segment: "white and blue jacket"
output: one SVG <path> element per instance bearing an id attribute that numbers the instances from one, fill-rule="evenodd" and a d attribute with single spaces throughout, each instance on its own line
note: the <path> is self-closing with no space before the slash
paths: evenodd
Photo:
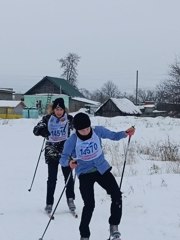
<path id="1" fill-rule="evenodd" d="M 107 161 L 104 156 L 103 151 L 102 153 L 101 139 L 108 139 L 116 141 L 127 137 L 125 131 L 115 132 L 109 130 L 101 126 L 97 126 L 92 129 L 92 135 L 90 139 L 84 141 L 79 138 L 76 133 L 74 133 L 66 140 L 62 154 L 61 153 L 60 164 L 64 167 L 65 167 L 69 165 L 69 161 L 70 157 L 74 158 L 77 162 L 77 166 L 75 170 L 77 175 L 77 176 L 95 171 L 97 171 L 101 174 L 104 174 L 110 167 L 109 163 Z"/>

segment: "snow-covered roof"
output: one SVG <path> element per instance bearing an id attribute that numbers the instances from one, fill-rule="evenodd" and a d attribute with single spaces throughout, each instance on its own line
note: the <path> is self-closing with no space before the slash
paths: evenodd
<path id="1" fill-rule="evenodd" d="M 100 105 L 100 103 L 95 101 L 84 98 L 78 97 L 74 97 L 71 99 L 78 101 L 88 103 L 94 105 Z"/>
<path id="2" fill-rule="evenodd" d="M 159 111 L 161 110 L 154 110 L 153 113 L 166 113 L 166 111 L 161 111 L 163 110 Z"/>
<path id="3" fill-rule="evenodd" d="M 131 101 L 126 98 L 121 98 L 119 99 L 115 98 L 111 98 L 112 102 L 116 105 L 121 112 L 129 114 L 141 114 L 141 112 L 139 108 L 137 107 L 139 106 L 135 106 Z"/>
<path id="4" fill-rule="evenodd" d="M 145 104 L 143 105 L 138 105 L 139 110 L 140 109 L 149 108 L 155 108 L 155 104 Z"/>
<path id="5" fill-rule="evenodd" d="M 145 103 L 144 108 L 151 108 L 155 107 L 155 104 L 146 104 Z"/>
<path id="6" fill-rule="evenodd" d="M 0 91 L 7 92 L 13 93 L 11 92 L 13 92 L 13 88 L 0 88 Z"/>
<path id="7" fill-rule="evenodd" d="M 0 100 L 0 107 L 15 107 L 22 102 L 20 101 L 6 100 Z"/>

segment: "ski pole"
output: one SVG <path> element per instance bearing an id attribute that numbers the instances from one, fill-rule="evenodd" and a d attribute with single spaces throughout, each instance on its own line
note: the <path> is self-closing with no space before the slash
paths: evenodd
<path id="1" fill-rule="evenodd" d="M 126 163 L 127 155 L 130 143 L 131 137 L 130 135 L 129 137 L 127 147 L 125 153 L 125 157 L 123 167 L 121 178 L 119 187 L 121 191 L 121 187 L 124 173 Z"/>
<path id="2" fill-rule="evenodd" d="M 41 238 L 39 238 L 39 240 L 43 240 L 43 238 L 45 234 L 52 219 L 54 219 L 54 215 L 57 208 L 61 199 L 66 188 L 72 173 L 73 172 L 70 172 L 64 187 L 59 198 L 57 203 L 52 213 L 52 215 L 51 215 L 47 225 L 43 233 Z"/>
<path id="3" fill-rule="evenodd" d="M 73 182 L 74 180 L 74 185 L 75 183 L 76 177 L 76 173 L 74 176 Z"/>
<path id="4" fill-rule="evenodd" d="M 33 183 L 35 178 L 36 173 L 39 163 L 41 155 L 44 150 L 43 147 L 44 147 L 45 139 L 46 138 L 44 138 L 40 152 L 37 163 L 33 177 L 30 188 L 27 190 L 30 192 L 32 188 Z"/>

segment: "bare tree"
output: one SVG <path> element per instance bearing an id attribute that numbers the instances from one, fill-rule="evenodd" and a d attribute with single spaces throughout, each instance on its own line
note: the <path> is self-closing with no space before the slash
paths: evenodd
<path id="1" fill-rule="evenodd" d="M 77 87 L 77 78 L 78 74 L 77 70 L 78 62 L 80 61 L 80 57 L 76 54 L 74 53 L 70 53 L 64 58 L 62 58 L 58 60 L 61 65 L 60 66 L 63 70 L 63 72 L 61 76 L 65 78 L 69 83 L 75 87 Z"/>
<path id="2" fill-rule="evenodd" d="M 120 95 L 121 95 L 119 90 L 118 89 L 117 85 L 116 85 L 111 81 L 107 81 L 102 87 L 102 91 L 105 96 L 107 96 L 107 98 L 115 97 L 114 98 L 120 97 Z"/>
<path id="3" fill-rule="evenodd" d="M 122 98 L 126 98 L 133 102 L 135 105 L 136 103 L 136 99 L 135 94 L 130 94 L 125 92 L 122 94 Z"/>
<path id="4" fill-rule="evenodd" d="M 80 88 L 79 91 L 82 93 L 85 98 L 90 99 L 91 99 L 91 95 L 92 95 L 90 91 L 84 88 Z"/>
<path id="5" fill-rule="evenodd" d="M 139 89 L 138 92 L 138 102 L 153 101 L 155 102 L 157 98 L 157 95 L 155 90 L 153 91 L 154 90 L 149 90 Z"/>
<path id="6" fill-rule="evenodd" d="M 156 102 L 157 100 L 157 91 L 155 90 L 147 90 L 139 88 L 138 91 L 138 103 L 140 103 L 140 104 L 145 102 L 146 101 L 152 101 Z M 122 97 L 126 98 L 133 102 L 135 105 L 136 103 L 136 93 L 135 90 L 133 94 L 131 94 L 124 92 L 122 95 Z"/>
<path id="7" fill-rule="evenodd" d="M 103 92 L 101 91 L 103 90 L 96 90 L 92 92 L 91 97 L 92 100 L 97 101 L 101 103 L 105 102 L 108 98 L 109 97 L 105 96 Z"/>
<path id="8" fill-rule="evenodd" d="M 167 90 L 167 86 L 165 81 L 163 82 L 158 85 L 157 84 L 156 90 L 157 88 L 156 92 L 157 90 L 157 102 L 160 103 L 167 103 L 169 102 L 171 97 L 170 97 L 168 92 Z"/>
<path id="9" fill-rule="evenodd" d="M 171 103 L 180 103 L 180 62 L 176 59 L 174 64 L 172 64 L 170 65 L 169 74 L 169 78 L 165 80 L 157 86 L 157 88 L 158 94 L 157 94 L 159 103 L 160 102 Z"/>
<path id="10" fill-rule="evenodd" d="M 173 98 L 172 101 L 175 103 L 180 103 L 180 63 L 177 58 L 175 62 L 175 63 L 170 65 L 170 69 L 169 74 L 170 77 L 169 82 L 170 83 L 169 90 L 170 91 Z"/>
<path id="11" fill-rule="evenodd" d="M 96 90 L 91 93 L 90 99 L 97 101 L 101 103 L 102 103 L 108 99 L 112 97 L 116 98 L 120 97 L 121 94 L 120 91 L 119 91 L 117 86 L 111 81 L 107 81 L 101 88 Z"/>

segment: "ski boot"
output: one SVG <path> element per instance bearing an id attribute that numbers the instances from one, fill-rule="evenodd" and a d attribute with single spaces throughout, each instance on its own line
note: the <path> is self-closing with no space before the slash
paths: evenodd
<path id="1" fill-rule="evenodd" d="M 118 229 L 118 225 L 110 225 L 110 236 L 109 240 L 121 240 L 120 235 L 121 237 L 121 235 Z"/>
<path id="2" fill-rule="evenodd" d="M 68 206 L 70 211 L 73 212 L 75 212 L 76 206 L 75 206 L 73 198 L 68 198 L 67 201 Z"/>
<path id="3" fill-rule="evenodd" d="M 52 210 L 52 205 L 48 204 L 50 205 L 46 205 L 45 210 L 47 214 L 51 214 Z"/>

